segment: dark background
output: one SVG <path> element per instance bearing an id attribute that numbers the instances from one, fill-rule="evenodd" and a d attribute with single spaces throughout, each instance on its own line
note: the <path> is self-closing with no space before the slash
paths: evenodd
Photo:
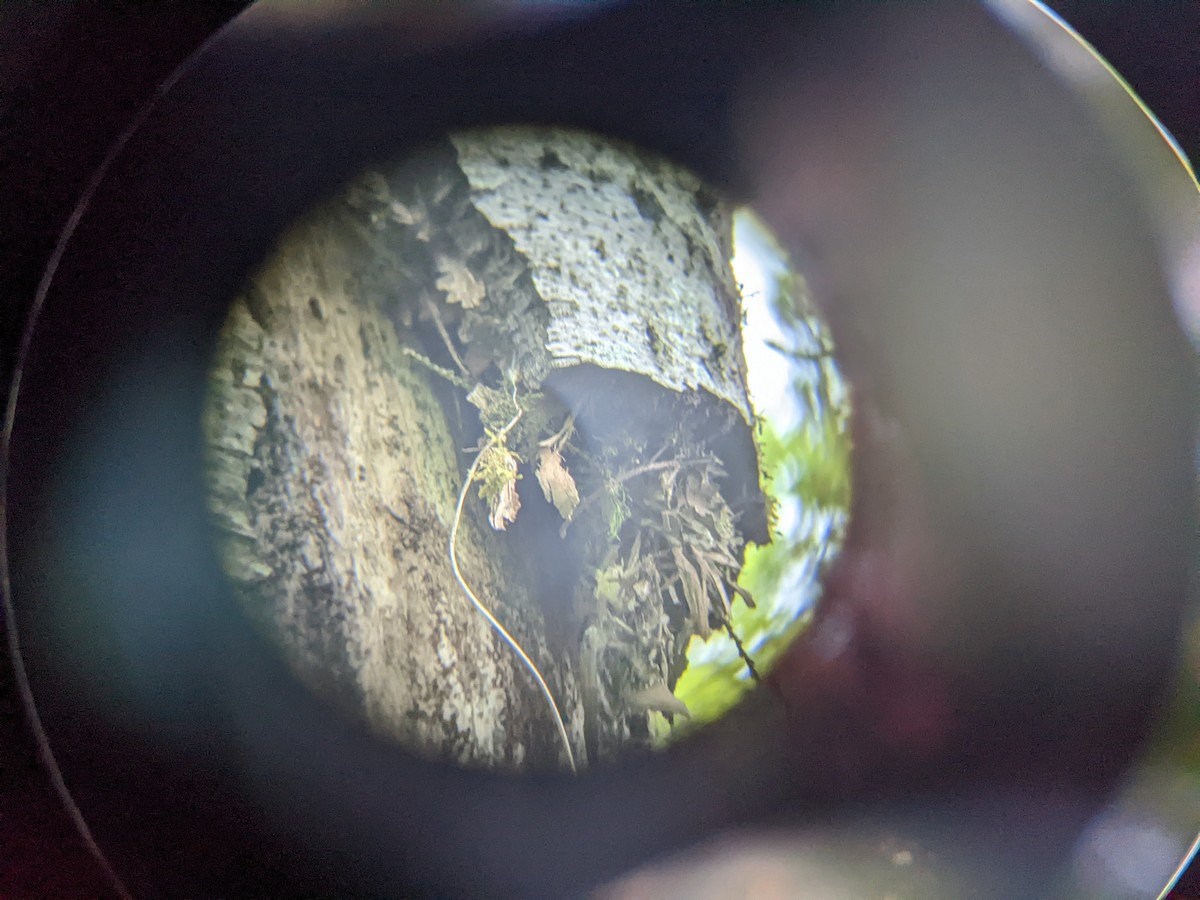
<path id="1" fill-rule="evenodd" d="M 6 2 L 0 8 L 0 375 L 7 385 L 30 301 L 56 240 L 81 191 L 108 148 L 160 82 L 212 32 L 246 5 L 239 2 L 160 2 L 155 4 Z M 61 810 L 38 763 L 35 747 L 27 731 L 7 655 L 0 652 L 0 897 L 106 897 L 105 883 Z M 1192 0 L 1124 1 L 1060 0 L 1048 4 L 1090 41 L 1134 87 L 1195 163 L 1200 159 L 1200 4 Z M 1200 866 L 1193 866 L 1173 896 L 1200 897 Z"/>

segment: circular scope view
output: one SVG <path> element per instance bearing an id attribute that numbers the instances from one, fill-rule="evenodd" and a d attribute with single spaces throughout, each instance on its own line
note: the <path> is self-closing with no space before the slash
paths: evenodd
<path id="1" fill-rule="evenodd" d="M 752 212 L 732 208 L 691 173 L 633 147 L 576 131 L 508 128 L 453 135 L 419 155 L 365 173 L 286 233 L 232 305 L 213 365 L 205 422 L 210 506 L 225 570 L 244 609 L 307 686 L 344 715 L 428 758 L 484 769 L 580 771 L 674 741 L 723 713 L 768 675 L 772 662 L 804 626 L 823 566 L 839 549 L 849 502 L 848 395 L 833 363 L 831 339 L 807 298 L 804 283 Z"/>

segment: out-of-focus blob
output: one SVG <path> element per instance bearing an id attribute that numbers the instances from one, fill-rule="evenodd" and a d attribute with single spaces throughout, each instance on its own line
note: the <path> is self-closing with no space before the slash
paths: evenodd
<path id="1" fill-rule="evenodd" d="M 1153 219 L 1161 242 L 1165 267 L 1180 315 L 1194 341 L 1200 346 L 1200 188 L 1193 167 L 1181 147 L 1116 70 L 1070 26 L 1038 0 L 987 0 L 988 5 L 1018 34 L 1023 36 L 1046 66 L 1071 85 L 1086 102 L 1110 141 L 1119 148 L 1137 187 L 1143 192 L 1147 214 Z"/>

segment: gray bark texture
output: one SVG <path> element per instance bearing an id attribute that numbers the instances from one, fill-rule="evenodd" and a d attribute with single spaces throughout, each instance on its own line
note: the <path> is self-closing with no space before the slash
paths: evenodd
<path id="1" fill-rule="evenodd" d="M 521 661 L 469 599 L 451 569 L 448 549 L 460 489 L 476 456 L 520 407 L 521 419 L 502 444 L 517 468 L 515 521 L 494 529 L 497 499 L 470 487 L 456 544 L 463 579 L 536 663 L 561 712 L 574 757 L 582 766 L 646 744 L 645 718 L 654 701 L 629 702 L 636 690 L 675 683 L 687 637 L 711 627 L 704 595 L 725 590 L 713 567 L 735 580 L 747 534 L 757 533 L 758 485 L 739 331 L 740 310 L 731 273 L 728 211 L 689 173 L 623 146 L 578 133 L 511 129 L 458 135 L 388 170 L 368 172 L 285 234 L 230 311 L 213 370 L 206 422 L 211 506 L 226 570 L 247 611 L 304 682 L 344 714 L 426 756 L 470 766 L 515 770 L 564 768 L 567 758 L 551 708 Z M 731 552 L 673 587 L 635 574 L 654 563 L 634 520 L 677 488 L 679 497 L 703 497 Z M 572 483 L 538 487 L 550 469 L 553 454 Z M 614 633 L 640 634 L 604 657 Z M 731 452 L 741 460 L 736 478 L 721 466 Z M 752 509 L 730 525 L 738 501 Z M 654 488 L 637 493 L 635 474 Z"/>

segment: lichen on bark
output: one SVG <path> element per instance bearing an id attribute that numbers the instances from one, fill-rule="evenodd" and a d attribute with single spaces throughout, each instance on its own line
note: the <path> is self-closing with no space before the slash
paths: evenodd
<path id="1" fill-rule="evenodd" d="M 730 266 L 731 238 L 727 209 L 691 172 L 628 146 L 585 133 L 511 128 L 456 135 L 453 140 L 460 166 L 470 185 L 472 205 L 496 228 L 508 235 L 517 251 L 529 262 L 533 285 L 549 312 L 546 343 L 554 368 L 586 364 L 640 374 L 673 391 L 702 389 L 732 405 L 751 421 L 740 335 L 740 302 Z"/>
<path id="2" fill-rule="evenodd" d="M 208 416 L 211 504 L 228 573 L 250 614 L 277 643 L 299 677 L 349 715 L 425 754 L 466 764 L 506 767 L 557 766 L 560 752 L 510 657 L 462 595 L 446 564 L 446 548 L 460 476 L 454 433 L 426 372 L 400 353 L 394 325 L 358 286 L 358 245 L 347 241 L 339 218 L 320 214 L 288 235 L 277 259 L 260 272 L 231 311 L 212 376 Z M 464 570 L 482 592 L 500 598 L 510 627 L 560 690 L 563 705 L 571 705 L 570 668 L 548 655 L 540 616 L 502 542 L 472 519 L 463 530 L 459 548 Z"/>
<path id="3" fill-rule="evenodd" d="M 502 447 L 520 509 L 489 528 L 489 507 L 472 489 L 457 546 L 464 576 L 543 672 L 565 721 L 574 757 L 596 763 L 648 744 L 644 707 L 630 701 L 675 684 L 688 636 L 718 625 L 748 538 L 766 539 L 740 336 L 740 311 L 729 265 L 730 236 L 725 208 L 691 175 L 666 162 L 593 136 L 555 130 L 501 129 L 453 136 L 387 170 L 368 171 L 290 230 L 232 307 L 215 363 L 207 419 L 211 505 L 226 569 L 247 610 L 304 681 L 350 716 L 426 755 L 470 765 L 518 769 L 563 766 L 564 754 L 546 707 L 523 667 L 469 601 L 451 571 L 446 549 L 459 489 L 475 455 L 517 404 L 523 414 Z M 682 540 L 712 555 L 700 558 Z"/>

